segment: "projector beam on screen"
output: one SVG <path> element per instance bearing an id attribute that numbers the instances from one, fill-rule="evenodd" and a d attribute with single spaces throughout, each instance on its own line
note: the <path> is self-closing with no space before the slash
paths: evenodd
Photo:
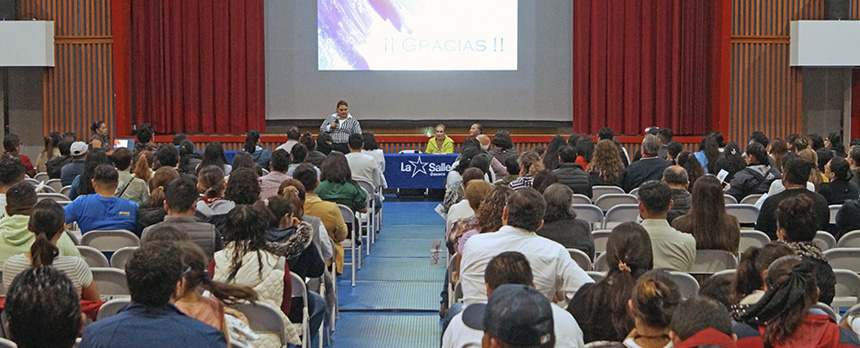
<path id="1" fill-rule="evenodd" d="M 518 0 L 425 0 L 421 1 L 399 0 L 358 0 L 347 2 L 335 0 L 318 0 L 317 12 L 318 56 L 318 70 L 324 71 L 376 70 L 381 71 L 459 71 L 470 70 L 517 71 Z"/>

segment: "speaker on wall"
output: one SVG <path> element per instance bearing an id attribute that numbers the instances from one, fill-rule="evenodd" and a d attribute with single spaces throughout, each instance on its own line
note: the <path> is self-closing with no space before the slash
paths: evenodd
<path id="1" fill-rule="evenodd" d="M 825 0 L 825 9 L 826 19 L 831 20 L 850 20 L 850 0 Z"/>
<path id="2" fill-rule="evenodd" d="M 16 10 L 17 0 L 0 0 L 0 20 L 13 20 L 17 19 Z"/>

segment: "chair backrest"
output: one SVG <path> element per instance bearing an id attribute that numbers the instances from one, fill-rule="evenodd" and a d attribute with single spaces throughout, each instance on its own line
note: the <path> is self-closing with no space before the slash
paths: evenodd
<path id="1" fill-rule="evenodd" d="M 739 252 L 743 253 L 745 251 L 750 247 L 762 247 L 771 241 L 769 236 L 763 232 L 755 230 L 741 230 L 740 235 Z"/>
<path id="2" fill-rule="evenodd" d="M 63 186 L 58 192 L 68 197 L 69 193 L 70 195 L 71 185 L 65 185 L 67 186 Z"/>
<path id="3" fill-rule="evenodd" d="M 726 204 L 738 204 L 738 203 L 737 199 L 733 196 L 732 195 L 724 194 L 725 205 Z"/>
<path id="4" fill-rule="evenodd" d="M 131 298 L 117 298 L 107 301 L 98 309 L 96 321 L 98 321 L 115 315 L 122 309 L 131 302 Z"/>
<path id="5" fill-rule="evenodd" d="M 373 183 L 363 180 L 356 180 L 357 184 L 361 187 L 367 192 L 369 196 L 374 194 L 376 193 L 376 189 L 373 184 Z"/>
<path id="6" fill-rule="evenodd" d="M 138 236 L 133 233 L 126 230 L 93 230 L 84 233 L 81 239 L 81 244 L 93 247 L 101 251 L 115 251 L 123 247 L 132 246 L 140 246 L 140 240 Z"/>
<path id="7" fill-rule="evenodd" d="M 310 330 L 306 316 L 308 312 L 308 295 L 305 280 L 295 273 L 290 271 L 291 281 L 291 293 L 293 298 L 299 297 L 302 298 L 303 309 L 302 326 L 302 346 L 306 346 L 307 342 L 310 338 Z"/>
<path id="8" fill-rule="evenodd" d="M 39 172 L 32 178 L 40 182 L 44 182 L 49 180 L 50 179 L 48 173 L 46 172 Z"/>
<path id="9" fill-rule="evenodd" d="M 755 224 L 759 213 L 759 208 L 753 205 L 749 204 L 726 204 L 726 212 L 731 215 L 734 215 L 738 220 L 740 224 Z"/>
<path id="10" fill-rule="evenodd" d="M 106 267 L 95 267 L 91 269 L 93 276 L 93 280 L 96 284 L 99 290 L 100 295 L 104 297 L 119 296 L 129 296 L 130 294 L 126 279 L 126 275 L 124 271 L 119 269 Z"/>
<path id="11" fill-rule="evenodd" d="M 819 309 L 823 311 L 828 314 L 833 321 L 837 323 L 840 321 L 840 317 L 832 307 L 820 302 L 819 302 L 814 305 L 813 304 L 813 308 Z"/>
<path id="12" fill-rule="evenodd" d="M 58 202 L 61 201 L 69 201 L 70 199 L 68 196 L 62 193 L 37 193 L 37 202 L 40 201 L 48 199 L 53 200 Z"/>
<path id="13" fill-rule="evenodd" d="M 630 194 L 637 197 L 638 200 L 639 196 L 639 189 L 638 187 L 634 189 L 630 192 L 628 193 Z"/>
<path id="14" fill-rule="evenodd" d="M 80 245 L 80 239 L 75 232 L 76 231 L 66 230 L 65 231 L 66 235 L 70 238 L 75 245 Z M 78 230 L 78 234 L 80 234 L 79 232 Z"/>
<path id="15" fill-rule="evenodd" d="M 860 230 L 855 230 L 847 233 L 841 236 L 837 244 L 838 247 L 860 247 Z"/>
<path id="16" fill-rule="evenodd" d="M 824 231 L 817 231 L 813 241 L 823 252 L 830 249 L 836 248 L 838 244 L 834 236 L 828 232 Z"/>
<path id="17" fill-rule="evenodd" d="M 126 264 L 131 258 L 134 252 L 139 247 L 122 247 L 114 252 L 111 257 L 110 262 L 110 267 L 121 269 L 124 269 Z"/>
<path id="18" fill-rule="evenodd" d="M 712 274 L 711 277 L 730 276 L 733 278 L 736 272 L 736 269 L 728 269 L 720 271 L 719 271 Z"/>
<path id="19" fill-rule="evenodd" d="M 593 203 L 592 202 L 589 197 L 582 194 L 578 194 L 574 193 L 572 196 L 572 204 L 585 204 L 589 205 Z"/>
<path id="20" fill-rule="evenodd" d="M 606 259 L 607 258 L 605 253 L 604 253 L 599 256 L 598 256 L 593 265 L 594 271 L 606 273 L 610 270 L 609 266 Z"/>
<path id="21" fill-rule="evenodd" d="M 83 258 L 90 267 L 110 267 L 108 260 L 102 252 L 92 247 L 83 245 L 76 245 L 77 248 Z"/>
<path id="22" fill-rule="evenodd" d="M 839 210 L 841 209 L 842 205 L 840 204 L 838 205 L 829 205 L 829 224 L 835 224 L 836 222 L 836 216 Z"/>
<path id="23" fill-rule="evenodd" d="M 605 194 L 614 193 L 621 193 L 621 194 L 625 193 L 623 189 L 617 186 L 597 185 L 592 187 L 592 198 L 591 196 L 592 201 L 596 201 L 600 197 Z"/>
<path id="24" fill-rule="evenodd" d="M 608 241 L 610 235 L 612 230 L 596 230 L 592 232 L 592 236 L 594 241 L 594 248 L 595 252 L 600 252 L 602 253 L 606 251 L 606 245 Z"/>
<path id="25" fill-rule="evenodd" d="M 736 268 L 738 263 L 735 255 L 725 250 L 697 250 L 695 262 L 691 268 L 690 273 L 699 274 L 712 274 L 719 271 Z"/>
<path id="26" fill-rule="evenodd" d="M 635 221 L 639 215 L 639 208 L 638 204 L 623 204 L 612 207 L 606 214 L 604 221 L 604 228 L 610 223 L 618 223 L 631 221 Z"/>
<path id="27" fill-rule="evenodd" d="M 601 196 L 594 201 L 594 205 L 598 206 L 602 211 L 607 211 L 613 207 L 618 205 L 625 204 L 638 204 L 638 197 L 630 194 L 622 193 L 608 193 Z"/>
<path id="28" fill-rule="evenodd" d="M 34 186 L 37 186 L 43 182 L 41 180 L 37 180 L 33 178 L 25 177 L 25 182 L 29 183 Z"/>
<path id="29" fill-rule="evenodd" d="M 699 289 L 699 285 L 695 278 L 691 275 L 687 273 L 674 271 L 669 272 L 671 278 L 678 285 L 679 291 L 683 299 L 691 298 L 697 294 Z"/>
<path id="30" fill-rule="evenodd" d="M 353 211 L 348 207 L 344 205 L 338 203 L 338 207 L 345 223 L 350 224 L 354 224 L 355 222 L 355 215 Z"/>
<path id="31" fill-rule="evenodd" d="M 63 186 L 61 180 L 62 179 L 51 179 L 46 181 L 46 185 L 50 187 L 54 190 L 54 192 L 62 193 L 62 190 Z"/>
<path id="32" fill-rule="evenodd" d="M 570 256 L 573 260 L 582 270 L 586 271 L 590 271 L 592 268 L 592 264 L 589 256 L 584 252 L 580 250 L 572 248 L 566 248 Z"/>
<path id="33" fill-rule="evenodd" d="M 753 205 L 764 195 L 762 194 L 751 194 L 746 196 L 738 203 L 745 204 L 753 204 Z"/>
<path id="34" fill-rule="evenodd" d="M 848 297 L 852 298 L 853 303 L 840 305 L 837 307 L 843 307 L 852 306 L 857 303 L 858 297 L 860 294 L 860 275 L 850 270 L 842 269 L 833 269 L 836 278 L 835 293 L 835 297 Z"/>
<path id="35" fill-rule="evenodd" d="M 0 348 L 16 348 L 18 347 L 16 343 L 8 339 L 4 338 L 0 338 Z"/>
<path id="36" fill-rule="evenodd" d="M 597 283 L 606 278 L 606 273 L 594 271 L 586 271 L 587 274 L 593 279 L 595 283 Z"/>
<path id="37" fill-rule="evenodd" d="M 602 226 L 604 221 L 604 214 L 602 210 L 596 206 L 589 204 L 573 204 L 573 209 L 576 214 L 576 217 L 590 223 L 595 224 Z"/>
<path id="38" fill-rule="evenodd" d="M 249 303 L 242 303 L 229 306 L 241 312 L 248 318 L 249 326 L 254 332 L 267 332 L 276 334 L 281 340 L 281 344 L 285 345 L 288 342 L 285 329 L 285 324 L 279 312 L 281 310 L 263 302 L 256 302 L 255 304 Z"/>
<path id="39" fill-rule="evenodd" d="M 860 272 L 860 248 L 836 248 L 824 251 L 824 256 L 827 258 L 828 262 L 833 269 L 847 269 L 856 272 Z"/>

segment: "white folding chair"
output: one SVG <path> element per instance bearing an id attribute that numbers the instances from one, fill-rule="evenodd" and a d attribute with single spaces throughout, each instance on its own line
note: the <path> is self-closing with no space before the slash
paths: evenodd
<path id="1" fill-rule="evenodd" d="M 121 269 L 124 269 L 126 264 L 131 258 L 133 254 L 139 247 L 123 247 L 116 250 L 112 255 L 110 261 L 110 267 Z"/>
<path id="2" fill-rule="evenodd" d="M 116 297 L 127 297 L 131 295 L 128 287 L 124 270 L 106 267 L 93 267 L 91 271 L 93 275 L 93 280 L 96 284 L 103 301 L 107 301 Z"/>
<path id="3" fill-rule="evenodd" d="M 837 244 L 838 247 L 856 247 L 854 248 L 860 247 L 860 230 L 855 230 L 847 233 L 841 236 Z"/>
<path id="4" fill-rule="evenodd" d="M 602 195 L 594 201 L 594 205 L 598 206 L 602 211 L 608 211 L 613 207 L 618 205 L 627 204 L 638 204 L 638 197 L 630 194 L 622 193 L 609 193 Z"/>
<path id="5" fill-rule="evenodd" d="M 42 181 L 34 179 L 34 178 L 25 177 L 25 182 L 29 183 L 34 186 L 37 186 L 42 183 Z"/>
<path id="6" fill-rule="evenodd" d="M 829 205 L 829 224 L 835 224 L 836 222 L 836 216 L 839 210 L 841 209 L 842 205 L 840 204 L 838 205 Z"/>
<path id="7" fill-rule="evenodd" d="M 834 236 L 828 232 L 824 231 L 817 231 L 813 241 L 823 252 L 830 249 L 836 248 L 838 244 Z M 850 247 L 846 245 L 845 247 Z"/>
<path id="8" fill-rule="evenodd" d="M 831 303 L 832 307 L 837 310 L 843 307 L 851 307 L 858 303 L 858 297 L 860 297 L 860 275 L 850 270 L 840 269 L 834 269 L 836 281 L 835 290 L 835 295 Z"/>
<path id="9" fill-rule="evenodd" d="M 695 274 L 710 274 L 729 269 L 735 269 L 738 263 L 735 255 L 725 250 L 697 250 L 695 261 L 691 268 L 690 273 Z"/>
<path id="10" fill-rule="evenodd" d="M 589 204 L 573 204 L 573 209 L 576 215 L 576 218 L 581 219 L 592 224 L 592 226 L 597 226 L 597 228 L 602 228 L 604 221 L 604 214 L 602 210 L 596 206 Z"/>
<path id="11" fill-rule="evenodd" d="M 733 196 L 726 194 L 724 194 L 724 198 L 725 204 L 738 204 L 738 203 L 737 199 Z"/>
<path id="12" fill-rule="evenodd" d="M 263 302 L 258 302 L 254 303 L 243 303 L 229 306 L 241 312 L 248 318 L 250 328 L 255 332 L 261 332 L 274 333 L 280 338 L 282 346 L 286 346 L 288 341 L 285 326 L 285 322 L 279 313 L 280 309 Z"/>
<path id="13" fill-rule="evenodd" d="M 671 278 L 678 286 L 680 294 L 683 299 L 691 298 L 697 294 L 699 289 L 699 285 L 695 278 L 691 275 L 684 272 L 670 271 L 669 274 Z"/>
<path id="14" fill-rule="evenodd" d="M 850 270 L 856 273 L 860 273 L 860 248 L 836 248 L 824 251 L 824 256 L 827 258 L 828 262 L 833 269 L 845 269 Z"/>
<path id="15" fill-rule="evenodd" d="M 755 230 L 741 230 L 740 233 L 739 252 L 742 253 L 750 247 L 756 247 L 760 248 L 762 247 L 771 241 L 769 236 L 763 232 Z"/>
<path id="16" fill-rule="evenodd" d="M 594 271 L 586 271 L 587 274 L 592 278 L 595 283 L 597 283 L 606 278 L 606 273 Z"/>
<path id="17" fill-rule="evenodd" d="M 592 268 L 592 264 L 589 255 L 582 251 L 578 249 L 570 248 L 566 248 L 571 258 L 582 270 L 586 271 L 590 271 Z"/>
<path id="18" fill-rule="evenodd" d="M 574 193 L 572 196 L 572 204 L 585 204 L 589 205 L 593 203 L 592 202 L 588 196 L 582 194 L 578 194 Z"/>
<path id="19" fill-rule="evenodd" d="M 610 270 L 610 268 L 607 262 L 606 258 L 607 258 L 605 253 L 603 253 L 596 259 L 593 265 L 594 269 L 594 271 L 606 273 Z"/>
<path id="20" fill-rule="evenodd" d="M 814 305 L 813 304 L 813 308 L 819 309 L 827 313 L 834 322 L 839 323 L 840 321 L 840 317 L 839 315 L 832 307 L 820 302 L 819 302 Z"/>
<path id="21" fill-rule="evenodd" d="M 629 194 L 633 195 L 637 197 L 638 200 L 639 196 L 639 189 L 638 187 L 629 192 Z"/>
<path id="22" fill-rule="evenodd" d="M 65 230 L 66 235 L 70 238 L 75 245 L 80 245 L 80 239 L 82 236 L 80 235 L 80 231 L 77 231 Z"/>
<path id="23" fill-rule="evenodd" d="M 375 243 L 375 234 L 376 228 L 374 227 L 375 215 L 375 190 L 372 184 L 366 181 L 361 180 L 357 180 L 357 182 L 361 188 L 366 192 L 366 201 L 367 213 L 357 213 L 361 225 L 359 231 L 363 228 L 367 232 L 367 236 L 362 235 L 362 238 L 366 238 L 368 243 L 365 247 L 366 251 L 366 255 L 370 255 L 370 245 Z"/>
<path id="24" fill-rule="evenodd" d="M 36 181 L 43 182 L 50 180 L 50 179 L 47 173 L 45 172 L 39 172 L 32 178 L 36 180 Z"/>
<path id="25" fill-rule="evenodd" d="M 308 343 L 310 340 L 309 313 L 307 288 L 304 280 L 298 275 L 293 272 L 290 272 L 291 280 L 291 295 L 293 298 L 300 297 L 302 298 L 302 306 L 303 304 L 302 312 L 301 333 L 302 347 L 308 347 Z"/>
<path id="26" fill-rule="evenodd" d="M 110 265 L 105 255 L 99 250 L 89 246 L 81 245 L 76 246 L 82 257 L 89 267 L 109 267 Z"/>
<path id="27" fill-rule="evenodd" d="M 607 229 L 623 222 L 636 221 L 639 215 L 639 208 L 638 204 L 622 204 L 612 207 L 605 215 L 603 228 Z M 611 223 L 615 225 L 610 226 Z"/>
<path id="28" fill-rule="evenodd" d="M 594 243 L 594 248 L 595 252 L 604 253 L 606 250 L 606 245 L 611 234 L 611 230 L 596 230 L 592 231 L 592 235 Z"/>
<path id="29" fill-rule="evenodd" d="M 135 246 L 140 246 L 140 240 L 138 236 L 131 232 L 126 230 L 92 230 L 84 233 L 81 239 L 81 244 L 84 245 L 93 247 L 103 252 L 112 252 L 124 247 Z"/>
<path id="30" fill-rule="evenodd" d="M 14 342 L 8 339 L 4 338 L 0 338 L 0 348 L 18 348 L 17 344 Z"/>
<path id="31" fill-rule="evenodd" d="M 345 205 L 339 204 L 338 207 L 342 215 L 344 222 L 348 221 L 352 223 L 352 229 L 350 239 L 342 242 L 343 249 L 349 249 L 351 257 L 350 262 L 343 262 L 344 266 L 350 266 L 352 275 L 352 286 L 355 287 L 356 281 L 356 268 L 361 266 L 361 250 L 359 249 L 357 254 L 358 260 L 356 260 L 356 235 L 358 230 L 357 227 L 358 223 L 355 218 L 353 211 Z"/>
<path id="32" fill-rule="evenodd" d="M 51 187 L 54 191 L 55 192 L 61 193 L 63 187 L 62 183 L 60 179 L 50 179 L 45 182 L 47 186 Z"/>
<path id="33" fill-rule="evenodd" d="M 734 278 L 736 271 L 736 269 L 727 269 L 725 270 L 719 271 L 712 274 L 711 277 L 712 277 L 730 276 L 732 278 Z"/>
<path id="34" fill-rule="evenodd" d="M 40 201 L 48 199 L 53 200 L 57 202 L 65 201 L 69 201 L 70 199 L 67 195 L 60 193 L 37 193 L 37 202 Z"/>
<path id="35" fill-rule="evenodd" d="M 755 224 L 757 220 L 759 213 L 759 208 L 753 205 L 749 204 L 726 204 L 726 212 L 731 215 L 735 216 L 738 220 L 740 224 Z"/>
<path id="36" fill-rule="evenodd" d="M 605 194 L 614 193 L 621 193 L 621 194 L 625 193 L 623 189 L 617 186 L 600 185 L 592 186 L 592 198 L 591 196 L 592 201 L 596 201 L 600 197 Z"/>
<path id="37" fill-rule="evenodd" d="M 764 195 L 762 194 L 751 194 L 746 196 L 738 203 L 743 204 L 753 204 L 753 205 Z"/>
<path id="38" fill-rule="evenodd" d="M 59 191 L 59 193 L 64 195 L 68 197 L 69 193 L 70 195 L 71 186 L 69 185 L 65 185 L 67 186 L 63 186 Z"/>
<path id="39" fill-rule="evenodd" d="M 97 321 L 116 315 L 117 313 L 131 302 L 131 298 L 116 298 L 108 301 L 103 304 L 98 310 L 97 315 L 96 321 Z"/>

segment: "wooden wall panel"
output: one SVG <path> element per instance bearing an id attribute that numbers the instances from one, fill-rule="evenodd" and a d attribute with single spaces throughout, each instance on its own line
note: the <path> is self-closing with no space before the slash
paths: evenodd
<path id="1" fill-rule="evenodd" d="M 113 67 L 113 46 L 111 20 L 111 0 L 21 0 L 19 11 L 23 18 L 55 21 L 55 58 L 56 66 L 45 70 L 43 83 L 45 131 L 75 132 L 79 139 L 88 140 L 91 135 L 89 127 L 95 120 L 103 120 L 108 123 L 109 129 L 114 130 Z"/>

